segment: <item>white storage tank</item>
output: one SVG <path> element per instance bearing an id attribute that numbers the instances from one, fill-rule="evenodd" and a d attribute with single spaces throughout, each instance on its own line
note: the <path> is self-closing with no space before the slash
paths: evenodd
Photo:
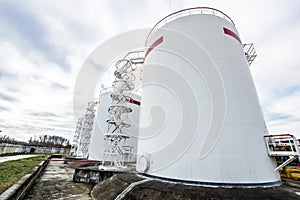
<path id="1" fill-rule="evenodd" d="M 89 149 L 89 160 L 98 160 L 102 161 L 103 159 L 104 147 L 105 149 L 104 140 L 104 135 L 107 131 L 108 125 L 106 121 L 111 117 L 108 112 L 108 108 L 111 104 L 111 98 L 110 96 L 112 92 L 112 88 L 106 88 L 101 91 L 99 98 L 100 102 L 97 110 L 92 133 Z M 128 105 L 132 108 L 132 112 L 128 116 L 128 123 L 130 123 L 130 128 L 126 129 L 126 133 L 130 138 L 126 140 L 126 144 L 133 147 L 134 155 L 129 158 L 129 162 L 136 162 L 137 142 L 138 128 L 139 122 L 140 100 L 140 96 L 136 93 L 132 93 L 131 97 L 134 101 Z"/>
<path id="2" fill-rule="evenodd" d="M 194 184 L 217 186 L 271 186 L 280 184 L 280 175 L 274 171 L 276 164 L 268 155 L 263 136 L 267 134 L 267 130 L 256 91 L 238 32 L 232 20 L 222 12 L 211 8 L 191 8 L 174 13 L 161 20 L 150 32 L 146 42 L 146 57 L 144 62 L 143 89 L 142 103 L 140 115 L 140 124 L 138 148 L 137 171 L 147 176 L 162 179 Z"/>

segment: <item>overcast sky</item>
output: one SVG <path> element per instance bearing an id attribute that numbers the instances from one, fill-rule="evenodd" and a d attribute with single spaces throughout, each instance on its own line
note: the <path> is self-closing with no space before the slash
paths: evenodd
<path id="1" fill-rule="evenodd" d="M 251 66 L 251 70 L 259 95 L 267 125 L 270 133 L 293 133 L 300 136 L 300 54 L 298 49 L 300 45 L 300 1 L 294 0 L 262 0 L 243 1 L 229 0 L 225 1 L 175 0 L 143 0 L 59 0 L 0 0 L 0 129 L 2 133 L 20 140 L 26 140 L 35 135 L 48 134 L 58 135 L 72 139 L 75 128 L 72 104 L 73 92 L 76 79 L 81 66 L 90 53 L 99 45 L 108 39 L 125 31 L 142 28 L 151 28 L 158 20 L 172 12 L 185 8 L 199 6 L 207 6 L 216 8 L 223 11 L 233 19 L 240 34 L 243 43 L 253 42 L 259 55 Z"/>

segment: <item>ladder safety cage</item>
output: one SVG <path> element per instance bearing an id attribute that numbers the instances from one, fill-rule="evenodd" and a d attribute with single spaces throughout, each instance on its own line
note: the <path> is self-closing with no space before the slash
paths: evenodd
<path id="1" fill-rule="evenodd" d="M 81 133 L 80 138 L 79 144 L 77 152 L 77 156 L 80 157 L 85 158 L 87 159 L 89 155 L 88 153 L 92 132 L 94 121 L 96 109 L 95 107 L 100 103 L 99 99 L 96 98 L 89 102 L 88 103 L 88 104 L 84 118 L 82 121 Z"/>
<path id="2" fill-rule="evenodd" d="M 78 152 L 77 153 L 79 146 L 80 139 L 81 137 L 82 125 L 84 118 L 79 118 L 77 122 L 76 127 L 75 134 L 74 134 L 72 147 L 70 152 L 72 153 L 70 154 L 77 156 Z"/>
<path id="3" fill-rule="evenodd" d="M 253 43 L 248 43 L 250 44 L 244 44 L 243 46 L 246 58 L 248 62 L 249 66 L 250 66 L 257 56 L 256 50 L 255 49 Z"/>

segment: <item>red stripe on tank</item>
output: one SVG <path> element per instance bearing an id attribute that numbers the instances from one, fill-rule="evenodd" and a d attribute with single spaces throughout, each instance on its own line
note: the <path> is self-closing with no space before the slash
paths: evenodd
<path id="1" fill-rule="evenodd" d="M 147 50 L 145 54 L 145 59 L 149 53 L 157 46 L 163 42 L 163 36 L 162 36 L 154 42 Z"/>
<path id="2" fill-rule="evenodd" d="M 127 101 L 129 101 L 127 102 L 138 105 L 139 107 L 141 103 L 138 101 L 131 98 L 127 99 Z"/>
<path id="3" fill-rule="evenodd" d="M 233 37 L 234 38 L 238 41 L 240 42 L 238 43 L 242 43 L 238 35 L 236 34 L 232 31 L 224 27 L 223 26 L 224 33 L 228 35 Z"/>

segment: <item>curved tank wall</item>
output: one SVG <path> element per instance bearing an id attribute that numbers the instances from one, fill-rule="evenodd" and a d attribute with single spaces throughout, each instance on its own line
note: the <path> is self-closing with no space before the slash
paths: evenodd
<path id="1" fill-rule="evenodd" d="M 149 176 L 206 185 L 256 186 L 275 185 L 280 184 L 280 178 L 278 173 L 274 171 L 276 164 L 268 155 L 263 136 L 268 133 L 267 131 L 254 84 L 238 33 L 234 25 L 229 19 L 211 14 L 193 14 L 191 15 L 177 17 L 151 33 L 146 43 L 147 50 L 144 65 L 142 105 L 140 115 L 140 124 L 138 148 L 137 171 Z"/>
<path id="2" fill-rule="evenodd" d="M 111 103 L 111 96 L 110 98 L 111 90 L 107 89 L 102 91 L 99 98 L 100 99 L 100 103 L 97 110 L 93 128 L 93 131 L 91 136 L 91 140 L 89 148 L 89 160 L 103 160 L 104 144 L 104 133 L 107 132 L 107 124 L 106 120 L 110 118 L 110 116 L 107 110 Z M 133 151 L 135 155 L 133 156 L 131 161 L 134 162 L 136 161 L 137 141 L 138 128 L 139 120 L 139 116 L 140 106 L 133 103 L 129 104 L 133 111 L 128 115 L 128 121 L 131 127 L 127 129 L 126 133 L 131 137 L 126 141 L 127 145 L 134 146 Z M 132 94 L 131 98 L 139 102 L 140 102 L 140 95 Z"/>

